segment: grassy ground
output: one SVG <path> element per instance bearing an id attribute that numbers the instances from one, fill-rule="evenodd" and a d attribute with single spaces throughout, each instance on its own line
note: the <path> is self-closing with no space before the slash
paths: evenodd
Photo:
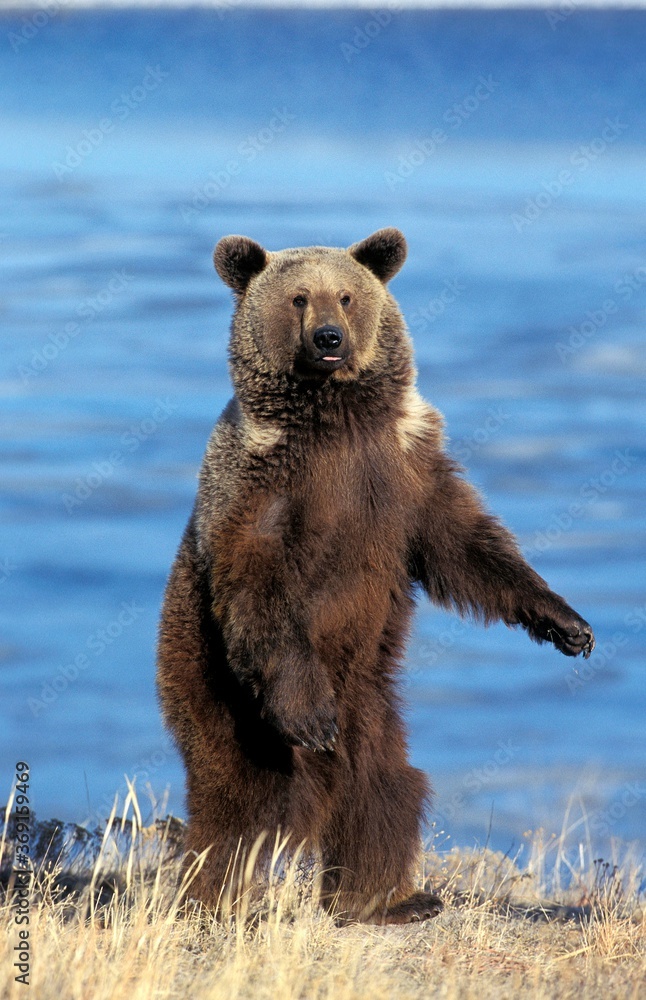
<path id="1" fill-rule="evenodd" d="M 566 861 L 565 844 L 534 836 L 529 863 L 522 871 L 510 859 L 490 851 L 426 851 L 418 883 L 440 889 L 447 907 L 434 921 L 402 927 L 339 926 L 317 907 L 314 866 L 301 857 L 290 862 L 277 843 L 268 885 L 258 894 L 241 861 L 239 897 L 229 918 L 218 922 L 187 904 L 178 887 L 182 826 L 174 819 L 143 825 L 135 797 L 127 799 L 123 821 L 112 816 L 104 831 L 90 834 L 78 828 L 41 824 L 34 830 L 36 868 L 31 893 L 29 936 L 31 995 L 41 1000 L 172 1000 L 186 997 L 266 1000 L 334 1000 L 438 997 L 483 1000 L 528 997 L 546 1000 L 646 997 L 646 917 L 640 892 L 642 873 L 631 861 L 585 863 L 586 850 L 580 849 L 576 870 Z M 0 909 L 0 995 L 4 998 L 25 997 L 25 985 L 15 981 L 18 942 L 17 897 L 11 874 L 14 852 L 11 822 L 5 824 L 2 905 Z M 567 868 L 569 888 L 558 883 Z"/>

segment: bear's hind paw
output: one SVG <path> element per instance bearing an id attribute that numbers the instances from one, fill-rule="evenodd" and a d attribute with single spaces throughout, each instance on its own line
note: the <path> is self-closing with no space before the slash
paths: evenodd
<path id="1" fill-rule="evenodd" d="M 435 917 L 443 910 L 443 904 L 440 898 L 432 893 L 416 892 L 406 899 L 388 908 L 379 922 L 383 924 L 404 924 L 424 921 Z"/>

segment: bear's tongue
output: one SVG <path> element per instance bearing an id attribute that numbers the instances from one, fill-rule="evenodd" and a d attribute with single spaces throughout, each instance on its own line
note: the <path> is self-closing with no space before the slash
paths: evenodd
<path id="1" fill-rule="evenodd" d="M 337 361 L 341 360 L 342 359 L 337 356 L 324 356 L 322 360 L 330 362 Z"/>

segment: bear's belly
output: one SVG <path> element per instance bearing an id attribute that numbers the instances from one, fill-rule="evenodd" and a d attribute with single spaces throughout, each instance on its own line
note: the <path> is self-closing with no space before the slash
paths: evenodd
<path id="1" fill-rule="evenodd" d="M 372 453 L 339 439 L 309 453 L 308 459 L 289 469 L 280 485 L 265 481 L 260 488 L 253 482 L 237 497 L 230 521 L 220 525 L 215 549 L 220 578 L 226 580 L 230 575 L 251 581 L 258 588 L 257 601 L 279 581 L 284 604 L 295 607 L 321 660 L 335 668 L 375 664 L 385 648 L 399 653 L 410 619 L 412 603 L 408 561 L 408 541 L 411 534 L 411 488 L 404 470 L 377 448 Z M 220 591 L 225 598 L 228 587 Z"/>
<path id="2" fill-rule="evenodd" d="M 411 587 L 406 564 L 406 543 L 398 527 L 390 524 L 368 526 L 356 520 L 352 526 L 341 524 L 325 531 L 319 525 L 313 545 L 313 535 L 305 534 L 301 543 L 289 554 L 294 561 L 294 579 L 297 593 L 309 595 L 307 604 L 309 632 L 312 643 L 323 661 L 344 668 L 361 663 L 368 667 L 377 660 L 385 644 L 399 652 L 409 624 L 412 606 Z"/>

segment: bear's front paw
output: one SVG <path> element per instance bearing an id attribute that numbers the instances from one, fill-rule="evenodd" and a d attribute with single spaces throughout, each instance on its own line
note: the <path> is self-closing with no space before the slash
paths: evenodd
<path id="1" fill-rule="evenodd" d="M 567 612 L 557 611 L 543 617 L 532 627 L 531 632 L 537 639 L 551 642 L 559 651 L 569 656 L 576 656 L 582 654 L 584 658 L 588 658 L 595 646 L 595 638 L 590 625 L 573 611 L 569 608 Z"/>
<path id="2" fill-rule="evenodd" d="M 338 734 L 335 702 L 331 696 L 308 708 L 304 705 L 296 707 L 269 708 L 265 713 L 268 719 L 281 734 L 287 743 L 293 746 L 301 746 L 313 751 L 332 751 Z"/>
<path id="3" fill-rule="evenodd" d="M 294 719 L 282 727 L 284 735 L 288 743 L 297 746 L 301 746 L 313 751 L 332 751 L 338 734 L 338 728 L 334 703 L 330 703 L 313 710 L 305 717 Z"/>

